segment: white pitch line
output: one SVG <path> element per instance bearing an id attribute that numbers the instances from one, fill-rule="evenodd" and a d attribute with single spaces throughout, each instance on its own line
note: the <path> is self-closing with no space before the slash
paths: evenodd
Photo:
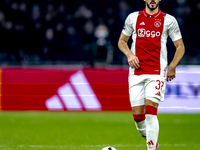
<path id="1" fill-rule="evenodd" d="M 20 145 L 14 146 L 8 145 L 10 146 L 4 145 L 0 145 L 1 148 L 11 147 L 26 148 L 33 148 L 48 149 L 46 148 L 50 149 L 61 148 L 59 149 L 68 148 L 78 148 L 82 147 L 89 148 L 93 147 L 102 148 L 107 146 L 120 147 L 143 147 L 146 145 L 144 144 L 103 144 L 99 145 L 78 145 L 80 146 L 74 145 Z M 188 145 L 184 144 L 160 144 L 161 147 L 185 147 Z"/>
<path id="2" fill-rule="evenodd" d="M 103 147 L 107 146 L 120 147 L 141 147 L 146 145 L 144 144 L 103 144 L 101 145 L 81 145 L 81 147 Z M 159 144 L 160 146 L 165 147 L 173 147 L 171 146 L 176 147 L 184 147 L 188 145 L 185 144 Z"/>

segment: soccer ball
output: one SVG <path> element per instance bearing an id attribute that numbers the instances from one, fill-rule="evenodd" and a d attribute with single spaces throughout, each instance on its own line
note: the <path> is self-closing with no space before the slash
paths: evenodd
<path id="1" fill-rule="evenodd" d="M 113 147 L 109 146 L 107 147 L 105 147 L 101 150 L 117 150 Z"/>

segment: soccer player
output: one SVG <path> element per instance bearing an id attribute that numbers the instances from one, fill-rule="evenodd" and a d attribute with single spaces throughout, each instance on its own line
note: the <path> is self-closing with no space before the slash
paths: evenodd
<path id="1" fill-rule="evenodd" d="M 137 129 L 141 135 L 146 141 L 148 150 L 156 150 L 159 146 L 157 142 L 159 130 L 159 125 L 157 117 L 157 110 L 160 102 L 163 101 L 166 83 L 166 81 L 170 81 L 174 79 L 176 74 L 175 69 L 185 52 L 184 44 L 183 43 L 181 33 L 177 22 L 175 18 L 168 14 L 162 12 L 159 8 L 159 4 L 161 0 L 145 0 L 145 9 L 141 11 L 131 13 L 127 18 L 123 29 L 119 39 L 118 46 L 121 51 L 126 55 L 128 62 L 129 66 L 129 94 L 132 111 L 136 126 Z M 166 69 L 168 64 L 167 59 L 167 50 L 166 46 L 168 35 L 175 45 L 176 51 L 173 59 L 169 65 L 168 69 Z M 132 45 L 130 50 L 127 43 L 131 35 L 133 40 Z"/>

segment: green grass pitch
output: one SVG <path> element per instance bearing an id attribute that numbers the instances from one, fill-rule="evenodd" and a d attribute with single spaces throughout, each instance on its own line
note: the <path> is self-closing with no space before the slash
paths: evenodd
<path id="1" fill-rule="evenodd" d="M 108 146 L 112 146 L 119 150 L 146 150 L 145 141 L 140 136 L 136 129 L 131 112 L 0 112 L 0 150 L 37 150 L 35 149 L 44 150 L 100 150 L 104 147 Z M 159 140 L 160 146 L 159 150 L 200 150 L 200 144 L 199 140 L 200 130 L 200 114 L 160 114 L 158 115 L 160 126 Z"/>

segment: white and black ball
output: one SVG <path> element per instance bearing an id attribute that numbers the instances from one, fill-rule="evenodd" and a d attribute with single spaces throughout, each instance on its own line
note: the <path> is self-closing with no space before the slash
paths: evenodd
<path id="1" fill-rule="evenodd" d="M 101 150 L 117 150 L 113 147 L 109 146 L 107 147 L 105 147 Z"/>

